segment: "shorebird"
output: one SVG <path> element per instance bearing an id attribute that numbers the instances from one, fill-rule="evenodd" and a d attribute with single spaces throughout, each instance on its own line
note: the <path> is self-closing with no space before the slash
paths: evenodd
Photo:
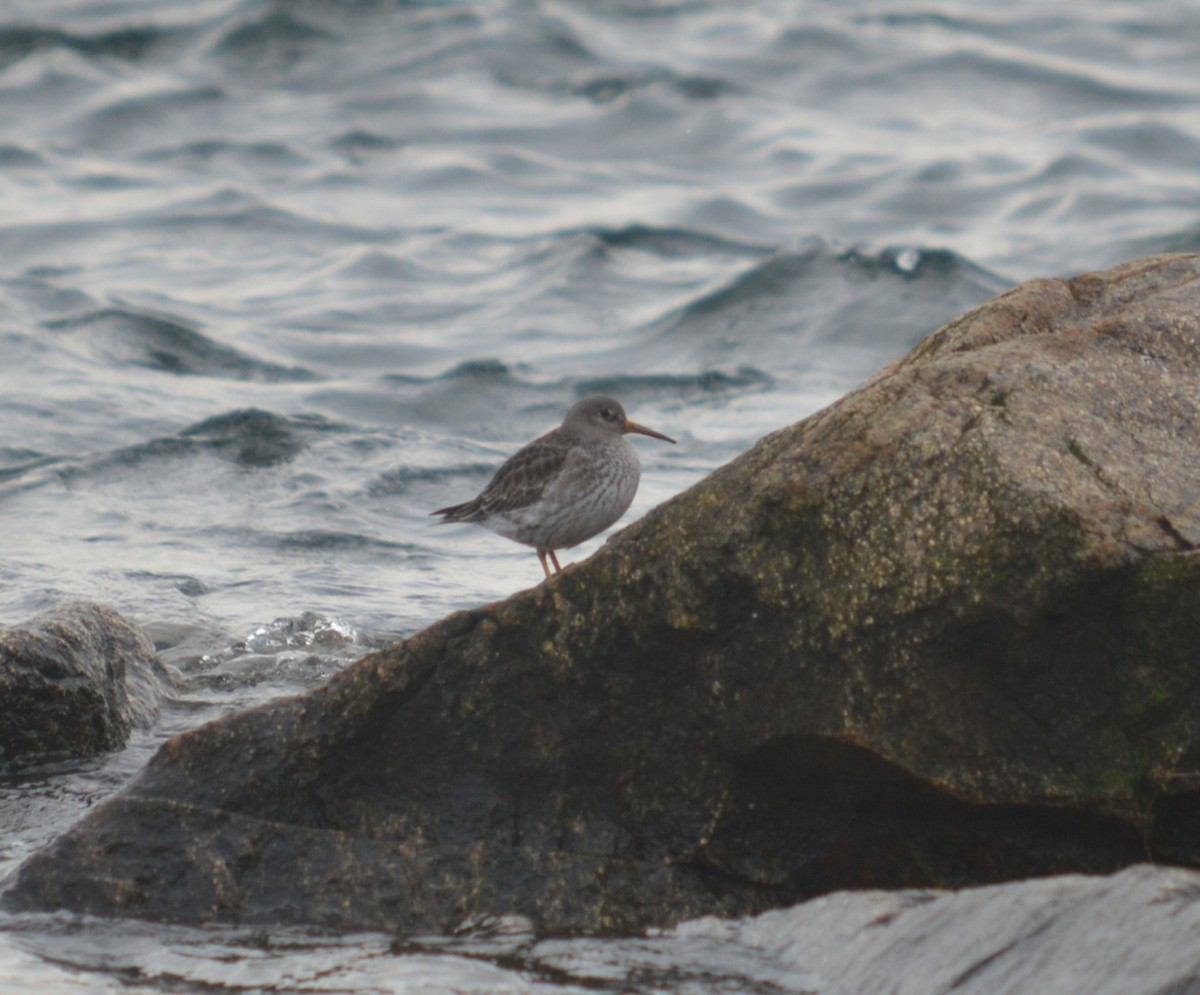
<path id="1" fill-rule="evenodd" d="M 640 463 L 635 449 L 624 436 L 631 432 L 675 443 L 674 439 L 630 420 L 619 402 L 609 397 L 595 394 L 577 402 L 567 413 L 561 425 L 520 449 L 500 467 L 484 490 L 473 500 L 431 512 L 443 516 L 442 523 L 476 523 L 512 540 L 534 547 L 547 578 L 552 577 L 549 561 L 558 573 L 562 571 L 555 551 L 576 546 L 614 524 L 630 506 L 640 481 Z"/>

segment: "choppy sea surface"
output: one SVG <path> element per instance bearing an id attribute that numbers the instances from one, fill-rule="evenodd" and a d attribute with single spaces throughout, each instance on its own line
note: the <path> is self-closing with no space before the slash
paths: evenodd
<path id="1" fill-rule="evenodd" d="M 0 624 L 16 623 L 73 598 L 100 600 L 145 627 L 182 680 L 160 724 L 111 757 L 7 772 L 0 779 L 0 876 L 126 782 L 165 737 L 232 710 L 313 687 L 361 656 L 463 607 L 503 597 L 541 579 L 533 552 L 472 527 L 433 528 L 429 511 L 474 496 L 506 454 L 557 424 L 572 401 L 597 390 L 618 396 L 633 418 L 679 439 L 674 448 L 642 438 L 643 484 L 626 521 L 693 483 L 767 433 L 824 407 L 949 318 L 1026 278 L 1073 273 L 1162 250 L 1200 250 L 1200 5 L 1173 0 L 1081 4 L 783 0 L 494 0 L 4 0 L 0 5 Z M 820 991 L 821 980 L 726 939 L 719 925 L 627 941 L 322 936 L 299 931 L 193 930 L 61 916 L 0 918 L 0 977 L 5 992 Z M 603 537 L 565 555 L 578 561 Z"/>

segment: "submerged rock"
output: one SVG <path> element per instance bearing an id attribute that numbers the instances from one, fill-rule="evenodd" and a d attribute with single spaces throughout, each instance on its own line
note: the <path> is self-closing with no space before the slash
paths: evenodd
<path id="1" fill-rule="evenodd" d="M 746 913 L 841 888 L 951 885 L 1065 871 L 1110 870 L 1147 857 L 1200 864 L 1200 517 L 1200 255 L 1159 256 L 1080 278 L 1029 282 L 955 321 L 827 410 L 765 438 L 750 451 L 622 532 L 588 561 L 504 602 L 457 614 L 351 668 L 317 692 L 230 717 L 169 741 L 132 785 L 23 866 L 8 905 L 188 920 L 253 920 L 442 930 L 475 913 L 521 913 L 545 931 L 633 931 L 698 915 Z"/>
<path id="2" fill-rule="evenodd" d="M 0 628 L 0 761 L 8 763 L 46 757 L 87 756 L 124 746 L 133 727 L 146 727 L 154 721 L 169 680 L 148 637 L 110 608 L 87 602 L 74 602 L 43 614 L 20 626 Z"/>

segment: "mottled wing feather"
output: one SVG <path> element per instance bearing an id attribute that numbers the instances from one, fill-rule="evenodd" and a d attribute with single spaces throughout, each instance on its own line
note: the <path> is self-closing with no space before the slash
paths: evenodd
<path id="1" fill-rule="evenodd" d="M 562 469 L 571 451 L 571 446 L 567 440 L 558 441 L 553 433 L 549 433 L 519 451 L 501 466 L 478 499 L 481 513 L 485 515 L 504 514 L 536 503 L 541 497 L 548 483 L 552 481 Z"/>
<path id="2" fill-rule="evenodd" d="M 475 520 L 479 515 L 479 499 L 475 498 L 468 502 L 454 506 L 450 506 L 430 512 L 431 515 L 443 515 L 443 520 L 437 524 L 448 524 L 460 522 L 469 522 Z"/>

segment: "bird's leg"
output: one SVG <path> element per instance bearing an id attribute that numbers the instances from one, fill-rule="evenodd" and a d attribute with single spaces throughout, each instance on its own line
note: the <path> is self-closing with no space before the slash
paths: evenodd
<path id="1" fill-rule="evenodd" d="M 547 554 L 553 556 L 553 552 L 539 548 L 536 549 L 537 554 L 547 579 L 551 578 L 551 573 L 547 561 Z"/>
<path id="2" fill-rule="evenodd" d="M 561 572 L 562 569 L 556 555 L 556 552 L 552 549 L 547 551 L 551 560 L 552 560 L 555 568 L 555 572 Z"/>

